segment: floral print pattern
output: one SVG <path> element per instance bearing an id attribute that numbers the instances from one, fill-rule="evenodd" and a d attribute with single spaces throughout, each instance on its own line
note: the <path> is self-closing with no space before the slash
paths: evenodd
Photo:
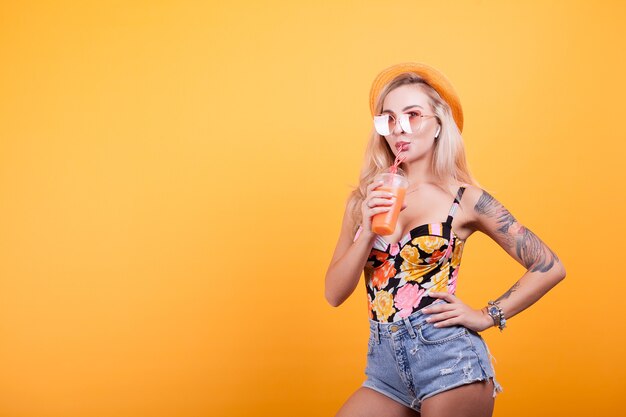
<path id="1" fill-rule="evenodd" d="M 374 300 L 372 303 L 372 312 L 376 313 L 376 316 L 380 318 L 380 321 L 386 322 L 388 317 L 392 314 L 395 310 L 393 306 L 393 298 L 392 294 L 386 291 L 382 290 L 376 293 Z"/>
<path id="2" fill-rule="evenodd" d="M 460 240 L 457 240 L 456 243 L 453 254 L 451 262 L 451 267 L 457 270 L 460 264 L 461 256 L 463 249 L 464 242 Z"/>
<path id="3" fill-rule="evenodd" d="M 371 320 L 387 323 L 408 317 L 414 312 L 434 302 L 435 298 L 428 296 L 432 292 L 446 292 L 454 294 L 464 245 L 464 241 L 458 239 L 451 229 L 452 220 L 465 188 L 461 187 L 453 204 L 447 222 L 422 225 L 411 230 L 409 238 L 391 245 L 383 240 L 372 249 L 365 266 L 368 314 Z"/>
<path id="4" fill-rule="evenodd" d="M 382 289 L 384 287 L 388 285 L 388 279 L 396 275 L 396 270 L 393 262 L 386 260 L 386 253 L 374 250 L 373 250 L 375 258 L 380 262 L 380 266 L 373 271 L 371 278 L 371 284 L 378 289 Z"/>
<path id="5" fill-rule="evenodd" d="M 418 285 L 406 284 L 398 290 L 397 294 L 394 301 L 395 305 L 399 310 L 399 316 L 403 318 L 408 317 L 412 313 L 413 309 L 418 306 L 425 291 L 425 289 L 420 289 Z"/>
<path id="6" fill-rule="evenodd" d="M 417 245 L 422 251 L 426 253 L 431 254 L 437 249 L 441 248 L 445 243 L 445 239 L 437 236 L 420 236 L 412 240 L 412 243 Z"/>

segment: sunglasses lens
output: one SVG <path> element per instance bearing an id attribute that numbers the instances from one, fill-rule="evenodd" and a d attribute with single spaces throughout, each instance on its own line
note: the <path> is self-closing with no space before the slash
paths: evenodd
<path id="1" fill-rule="evenodd" d="M 408 114 L 401 114 L 399 119 L 402 130 L 407 133 L 413 133 L 413 126 L 415 122 L 419 123 L 419 121 L 420 117 L 415 118 Z M 417 130 L 417 128 L 414 129 Z M 417 119 L 419 120 L 414 120 Z"/>
<path id="2" fill-rule="evenodd" d="M 382 114 L 374 116 L 374 123 L 376 131 L 381 135 L 385 136 L 390 134 L 396 128 L 396 118 L 390 114 Z M 421 120 L 422 118 L 420 113 L 414 112 L 406 113 L 400 115 L 399 122 L 403 132 L 410 133 L 417 132 L 420 126 Z"/>
<path id="3" fill-rule="evenodd" d="M 379 115 L 374 117 L 374 122 L 376 131 L 381 135 L 385 136 L 390 134 L 395 124 L 395 120 L 387 114 Z"/>

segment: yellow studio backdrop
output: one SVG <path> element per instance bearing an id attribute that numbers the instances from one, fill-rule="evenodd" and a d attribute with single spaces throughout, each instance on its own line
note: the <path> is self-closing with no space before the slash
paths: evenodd
<path id="1" fill-rule="evenodd" d="M 512 318 L 503 334 L 493 327 L 482 333 L 496 359 L 496 374 L 505 390 L 497 397 L 494 416 L 621 416 L 625 376 L 623 302 L 624 202 L 624 50 L 626 6 L 620 1 L 499 2 L 501 1 L 419 1 L 203 2 L 167 1 L 62 2 L 1 2 L 0 13 L 0 417 L 199 416 L 332 416 L 364 379 L 368 331 L 364 282 L 342 306 L 333 309 L 324 299 L 324 276 L 338 237 L 346 197 L 357 181 L 371 122 L 368 105 L 369 84 L 380 70 L 399 61 L 423 61 L 445 72 L 459 92 L 465 113 L 464 139 L 472 172 L 512 213 L 556 252 L 566 267 L 568 277 L 534 305 Z M 466 245 L 457 296 L 475 309 L 505 292 L 525 271 L 486 235 L 474 234 Z"/>

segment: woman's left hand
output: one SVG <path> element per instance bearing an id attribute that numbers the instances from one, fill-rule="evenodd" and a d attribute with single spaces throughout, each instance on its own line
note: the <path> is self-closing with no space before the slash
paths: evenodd
<path id="1" fill-rule="evenodd" d="M 435 323 L 434 327 L 443 327 L 453 325 L 462 325 L 472 330 L 479 332 L 484 330 L 494 325 L 493 320 L 487 313 L 481 310 L 476 310 L 463 303 L 459 298 L 452 294 L 445 292 L 436 292 L 428 294 L 430 297 L 444 299 L 448 303 L 439 303 L 426 307 L 421 310 L 430 316 L 426 319 L 430 323 Z"/>

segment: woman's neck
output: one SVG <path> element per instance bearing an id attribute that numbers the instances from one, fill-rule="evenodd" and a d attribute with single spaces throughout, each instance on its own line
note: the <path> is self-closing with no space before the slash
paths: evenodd
<path id="1" fill-rule="evenodd" d="M 405 173 L 409 181 L 411 188 L 425 184 L 432 184 L 437 182 L 435 176 L 432 171 L 430 163 L 419 161 L 414 161 L 409 165 L 402 164 L 401 168 Z"/>

